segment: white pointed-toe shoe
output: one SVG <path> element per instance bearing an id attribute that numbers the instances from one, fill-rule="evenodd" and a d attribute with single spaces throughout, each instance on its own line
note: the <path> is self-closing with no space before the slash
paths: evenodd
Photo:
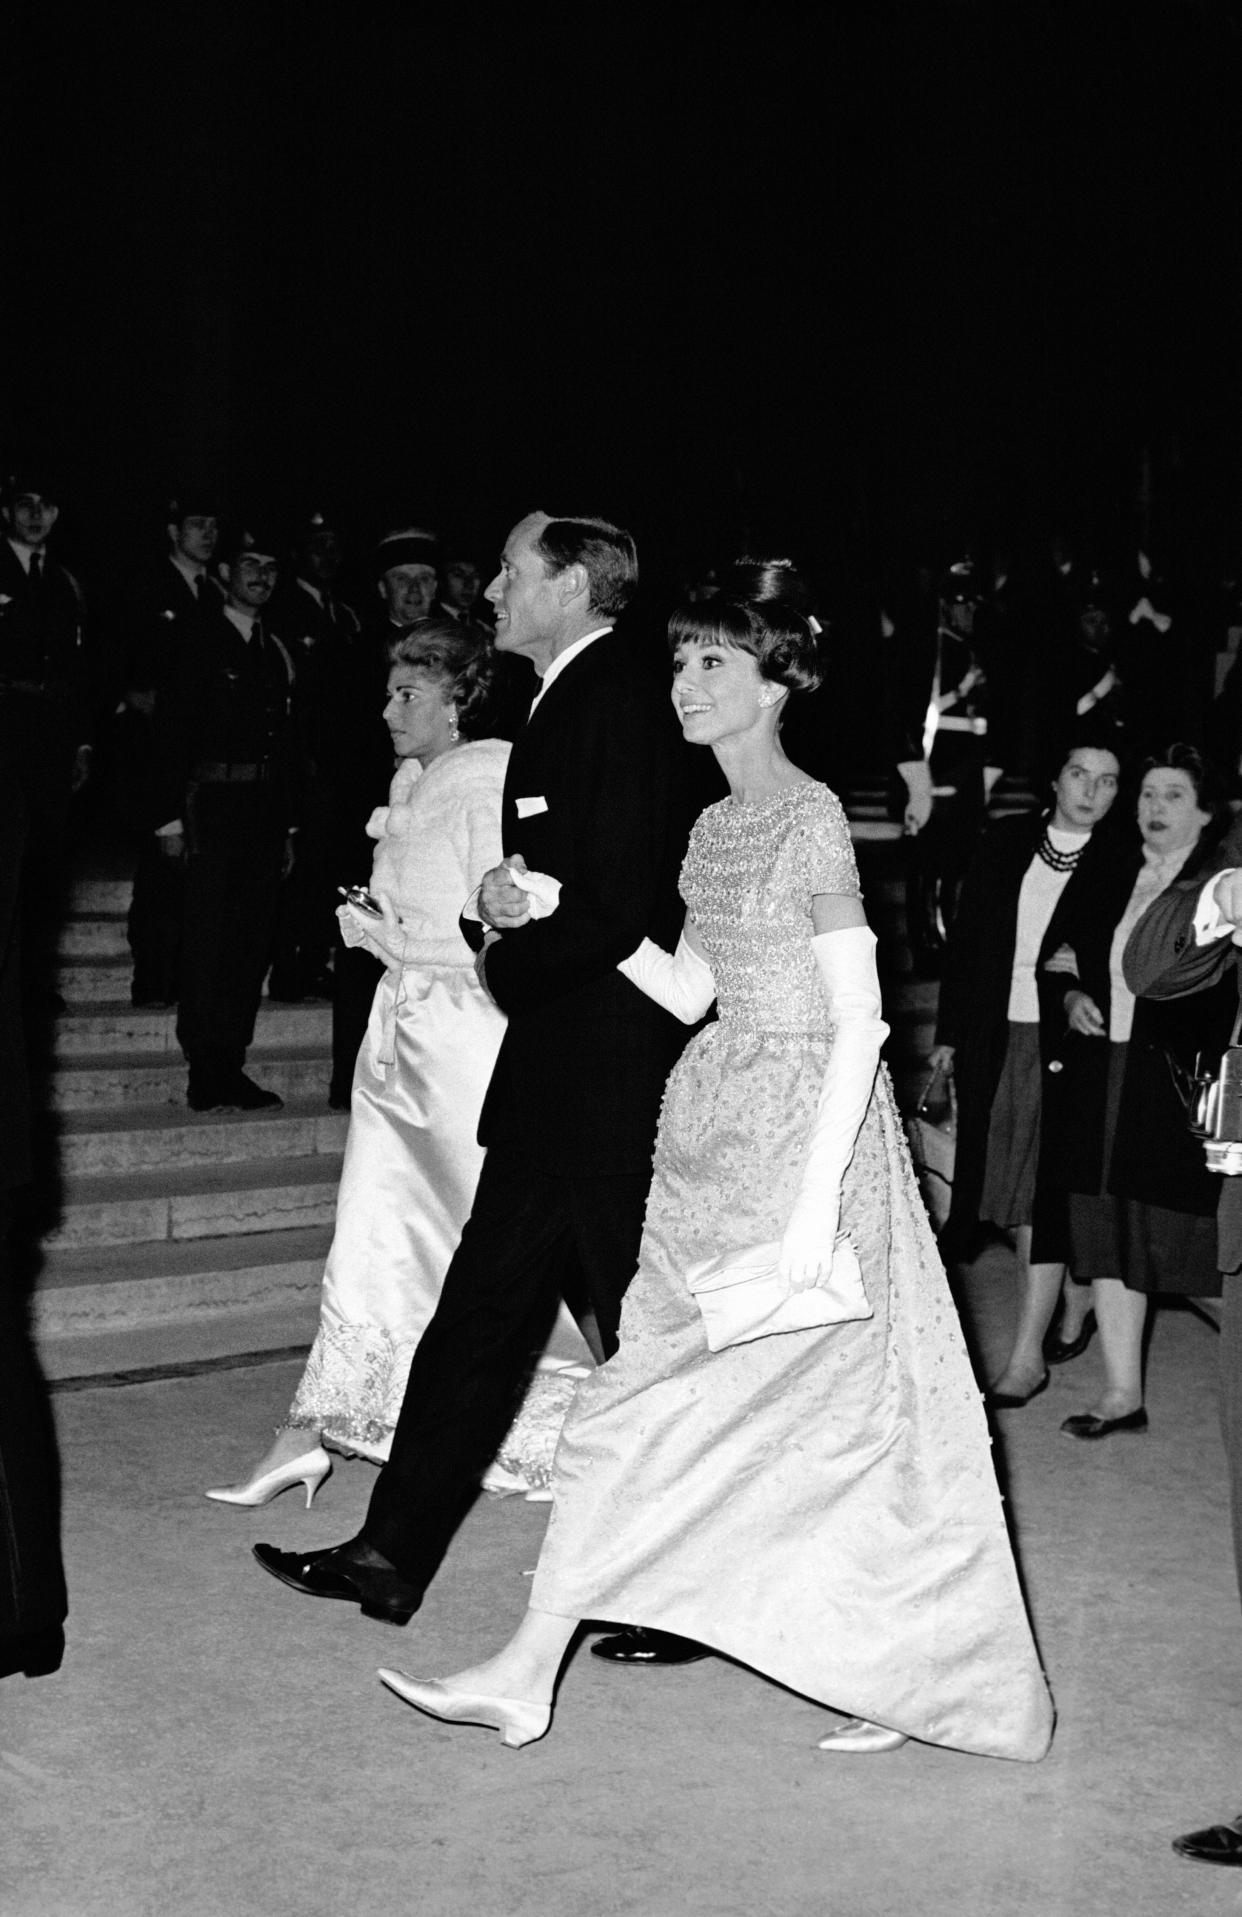
<path id="1" fill-rule="evenodd" d="M 542 1738 L 550 1727 L 552 1706 L 458 1690 L 437 1681 L 416 1679 L 394 1669 L 382 1668 L 378 1672 L 381 1681 L 405 1701 L 423 1712 L 444 1722 L 471 1724 L 497 1729 L 506 1747 L 517 1748 Z"/>
<path id="2" fill-rule="evenodd" d="M 296 1483 L 304 1483 L 306 1490 L 306 1508 L 310 1507 L 315 1493 L 332 1470 L 330 1455 L 320 1446 L 316 1446 L 312 1451 L 240 1484 L 206 1490 L 205 1496 L 214 1501 L 241 1507 L 255 1507 L 263 1505 Z"/>

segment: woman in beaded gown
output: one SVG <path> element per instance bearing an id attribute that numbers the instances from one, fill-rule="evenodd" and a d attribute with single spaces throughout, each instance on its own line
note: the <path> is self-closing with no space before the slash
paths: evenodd
<path id="1" fill-rule="evenodd" d="M 911 1737 L 975 1752 L 1035 1761 L 1050 1742 L 1052 1713 L 1006 1534 L 983 1410 L 878 1052 L 885 1032 L 846 819 L 836 796 L 795 769 L 780 749 L 779 714 L 789 694 L 818 681 L 813 635 L 764 567 L 739 566 L 718 599 L 674 615 L 674 701 L 688 739 L 713 746 L 731 793 L 700 816 L 681 875 L 688 927 L 674 957 L 645 944 L 621 969 L 691 1021 L 716 997 L 718 1018 L 688 1044 L 666 1087 L 638 1272 L 624 1300 L 619 1353 L 581 1386 L 555 1455 L 553 1514 L 521 1628 L 496 1657 L 440 1682 L 381 1672 L 399 1696 L 437 1718 L 496 1726 L 511 1746 L 545 1734 L 561 1660 L 582 1618 L 642 1624 L 696 1640 L 849 1717 L 820 1743 L 828 1751 L 891 1750 Z M 774 1240 L 787 1293 L 829 1280 L 839 1228 L 856 1250 L 871 1315 L 712 1349 L 686 1276 L 706 1260 Z"/>
<path id="2" fill-rule="evenodd" d="M 415 1349 L 436 1307 L 445 1271 L 471 1208 L 483 1154 L 476 1137 L 479 1113 L 503 1033 L 504 1018 L 479 984 L 457 920 L 481 874 L 501 860 L 501 795 L 510 748 L 504 740 L 476 736 L 487 722 L 493 658 L 488 642 L 444 619 L 419 622 L 392 645 L 386 717 L 398 759 L 387 806 L 376 809 L 366 829 L 377 842 L 370 884 L 385 910 L 382 924 L 347 905 L 338 913 L 347 944 L 366 943 L 385 964 L 357 1060 L 333 1241 L 324 1273 L 319 1326 L 303 1375 L 273 1444 L 246 1481 L 206 1492 L 216 1502 L 254 1506 L 301 1482 L 309 1502 L 331 1467 L 324 1444 L 381 1462 L 387 1458 Z M 594 1360 L 564 1305 L 524 1402 L 484 1484 L 545 1498 L 559 1426 L 577 1383 Z"/>

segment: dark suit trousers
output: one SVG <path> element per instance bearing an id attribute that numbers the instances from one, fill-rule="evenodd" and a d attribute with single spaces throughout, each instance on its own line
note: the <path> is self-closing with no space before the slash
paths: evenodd
<path id="1" fill-rule="evenodd" d="M 1219 1347 L 1219 1379 L 1221 1422 L 1229 1477 L 1234 1550 L 1239 1592 L 1242 1596 L 1242 1271 L 1224 1274 Z"/>
<path id="2" fill-rule="evenodd" d="M 605 1353 L 616 1351 L 621 1299 L 636 1269 L 650 1173 L 574 1178 L 544 1173 L 504 1146 L 487 1152 L 470 1220 L 449 1267 L 438 1308 L 415 1353 L 389 1460 L 376 1482 L 362 1535 L 421 1590 L 430 1582 L 518 1407 L 533 1361 L 550 1330 L 568 1258 L 575 1259 L 598 1322 Z"/>
<path id="3" fill-rule="evenodd" d="M 283 812 L 270 785 L 253 783 L 201 785 L 188 809 L 182 949 L 177 1037 L 192 1067 L 227 1074 L 241 1069 L 252 1037 L 269 958 L 285 839 Z"/>

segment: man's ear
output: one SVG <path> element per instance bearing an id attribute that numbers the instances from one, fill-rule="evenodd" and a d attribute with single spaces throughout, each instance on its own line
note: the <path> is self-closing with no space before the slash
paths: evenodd
<path id="1" fill-rule="evenodd" d="M 50 504 L 45 507 L 48 517 L 49 527 L 49 531 L 54 527 L 59 517 L 60 509 L 58 505 Z"/>
<path id="2" fill-rule="evenodd" d="M 585 567 L 578 562 L 568 566 L 557 576 L 558 594 L 562 605 L 566 605 L 580 595 L 585 594 L 589 597 L 589 580 Z"/>

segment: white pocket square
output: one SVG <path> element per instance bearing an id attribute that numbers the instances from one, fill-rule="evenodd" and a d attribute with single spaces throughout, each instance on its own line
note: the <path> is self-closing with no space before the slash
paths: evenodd
<path id="1" fill-rule="evenodd" d="M 546 798 L 541 796 L 517 798 L 515 802 L 518 819 L 525 819 L 548 811 L 548 804 Z"/>

